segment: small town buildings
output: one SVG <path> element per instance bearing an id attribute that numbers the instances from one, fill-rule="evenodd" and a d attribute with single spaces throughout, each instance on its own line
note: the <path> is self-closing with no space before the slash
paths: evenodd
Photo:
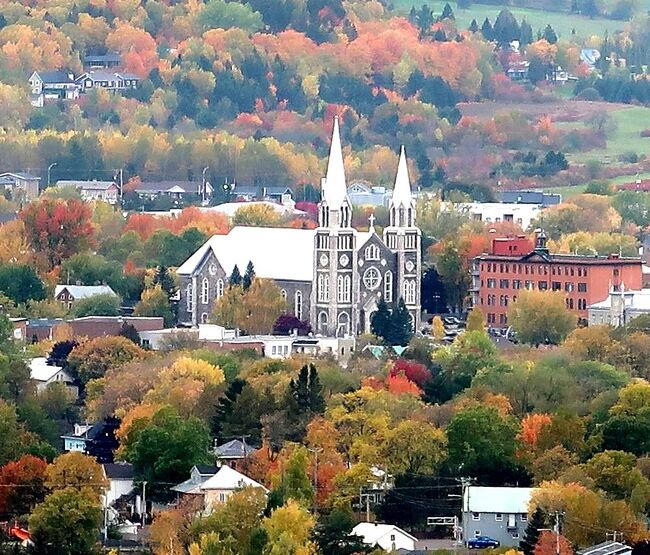
<path id="1" fill-rule="evenodd" d="M 357 535 L 362 538 L 363 543 L 372 547 L 378 547 L 388 552 L 393 552 L 401 549 L 409 551 L 415 550 L 417 539 L 409 533 L 394 525 L 369 522 L 361 522 L 354 527 L 349 535 Z"/>
<path id="2" fill-rule="evenodd" d="M 81 180 L 60 180 L 55 184 L 59 187 L 71 187 L 75 189 L 80 193 L 82 200 L 87 201 L 104 201 L 114 205 L 118 202 L 120 187 L 113 181 Z"/>
<path id="3" fill-rule="evenodd" d="M 24 339 L 29 342 L 34 343 L 44 340 L 53 340 L 56 329 L 66 322 L 60 318 L 53 319 L 43 318 L 36 318 L 34 319 L 28 319 L 25 327 L 26 329 Z"/>
<path id="4" fill-rule="evenodd" d="M 111 287 L 107 285 L 88 286 L 82 285 L 56 285 L 55 289 L 54 298 L 68 309 L 72 308 L 74 304 L 80 300 L 92 297 L 98 295 L 109 295 L 117 297 L 117 295 Z"/>
<path id="5" fill-rule="evenodd" d="M 74 424 L 74 428 L 72 432 L 66 435 L 60 436 L 64 441 L 63 451 L 67 452 L 77 452 L 86 453 L 88 443 L 93 440 L 100 430 L 100 425 L 96 424 L 87 424 Z"/>
<path id="6" fill-rule="evenodd" d="M 383 186 L 374 186 L 368 182 L 359 180 L 351 183 L 347 190 L 348 196 L 353 206 L 375 206 L 388 207 L 389 202 L 392 195 L 392 191 Z"/>
<path id="7" fill-rule="evenodd" d="M 502 203 L 515 204 L 531 204 L 543 207 L 555 206 L 562 202 L 562 195 L 555 193 L 546 193 L 542 191 L 518 190 L 514 190 L 512 191 L 502 191 L 497 193 L 498 200 Z"/>
<path id="8" fill-rule="evenodd" d="M 294 195 L 292 190 L 288 187 L 282 186 L 275 186 L 235 185 L 232 195 L 239 200 L 247 202 L 254 201 L 269 201 L 280 204 L 285 204 L 293 200 Z"/>
<path id="9" fill-rule="evenodd" d="M 119 92 L 131 89 L 136 89 L 141 79 L 136 75 L 124 72 L 114 72 L 103 70 L 91 70 L 82 74 L 75 79 L 75 83 L 80 87 L 81 92 L 86 93 L 91 90 L 96 89 L 101 89 L 113 92 Z"/>
<path id="10" fill-rule="evenodd" d="M 442 202 L 442 210 L 459 212 L 469 214 L 474 220 L 486 223 L 493 223 L 510 222 L 519 225 L 523 231 L 531 227 L 532 221 L 539 217 L 542 207 L 534 204 L 526 204 L 508 203 L 504 202 L 498 203 L 490 203 L 468 202 L 460 203 Z"/>
<path id="11" fill-rule="evenodd" d="M 208 200 L 212 197 L 214 190 L 211 184 L 206 181 L 205 184 L 201 181 L 146 181 L 139 183 L 135 189 L 135 193 L 142 198 L 154 199 L 158 197 L 165 196 L 175 200 L 189 200 L 193 198 L 197 199 L 201 197 Z"/>
<path id="12" fill-rule="evenodd" d="M 29 365 L 31 378 L 36 384 L 36 389 L 37 393 L 41 393 L 46 390 L 49 385 L 56 383 L 62 383 L 70 393 L 76 397 L 77 393 L 77 389 L 70 374 L 60 367 L 52 365 L 47 365 L 47 357 L 37 357 L 30 360 Z"/>
<path id="13" fill-rule="evenodd" d="M 576 551 L 576 555 L 631 555 L 633 550 L 632 547 L 623 543 L 615 541 L 608 541 Z"/>
<path id="14" fill-rule="evenodd" d="M 73 74 L 65 71 L 34 71 L 28 80 L 31 94 L 30 100 L 32 105 L 36 107 L 43 107 L 46 101 L 64 100 L 65 101 L 79 99 L 80 86 L 75 82 Z"/>
<path id="15" fill-rule="evenodd" d="M 0 174 L 0 188 L 10 192 L 12 199 L 17 200 L 31 201 L 39 197 L 40 191 L 40 177 L 38 177 L 26 172 L 5 172 Z"/>
<path id="16" fill-rule="evenodd" d="M 139 334 L 149 331 L 160 330 L 164 328 L 164 319 L 160 317 L 112 316 L 87 316 L 70 320 L 67 322 L 75 336 L 93 338 L 115 336 L 119 335 L 125 325 L 133 326 Z"/>
<path id="17" fill-rule="evenodd" d="M 190 471 L 190 478 L 187 480 L 171 488 L 171 491 L 175 492 L 180 495 L 191 494 L 196 494 L 200 485 L 216 474 L 219 468 L 215 466 L 205 465 L 194 465 Z"/>
<path id="18" fill-rule="evenodd" d="M 214 448 L 214 453 L 216 458 L 219 463 L 226 464 L 236 470 L 241 471 L 245 465 L 247 459 L 253 455 L 257 450 L 245 442 L 245 437 L 243 441 L 239 439 L 234 439 L 223 444 L 219 445 Z"/>
<path id="19" fill-rule="evenodd" d="M 103 476 L 107 479 L 109 486 L 103 495 L 103 503 L 104 507 L 112 506 L 115 501 L 124 495 L 130 494 L 134 488 L 134 470 L 132 464 L 121 461 L 114 463 L 106 463 L 102 465 Z"/>
<path id="20" fill-rule="evenodd" d="M 113 454 L 119 443 L 116 438 L 115 433 L 119 426 L 119 419 L 112 417 L 107 417 L 103 421 L 92 423 L 74 424 L 73 430 L 66 434 L 62 435 L 64 451 L 67 452 L 73 451 L 90 454 L 101 464 L 113 462 L 114 458 Z"/>
<path id="21" fill-rule="evenodd" d="M 464 542 L 476 536 L 488 536 L 500 542 L 502 546 L 518 546 L 527 525 L 529 503 L 534 488 L 469 486 L 465 488 L 463 500 L 462 522 L 464 537 Z"/>
<path id="22" fill-rule="evenodd" d="M 605 324 L 615 327 L 624 326 L 638 316 L 650 313 L 650 289 L 630 290 L 626 289 L 624 284 L 617 290 L 611 289 L 607 298 L 601 301 L 588 306 L 588 325 Z"/>
<path id="23" fill-rule="evenodd" d="M 86 69 L 108 69 L 118 67 L 121 63 L 121 56 L 115 52 L 109 52 L 105 54 L 89 54 L 83 57 L 83 64 Z"/>
<path id="24" fill-rule="evenodd" d="M 239 202 L 224 203 L 214 206 L 202 208 L 202 212 L 219 213 L 231 218 L 235 217 L 238 211 L 243 208 L 248 208 L 254 206 L 258 206 L 265 207 L 271 210 L 280 217 L 293 216 L 306 216 L 305 212 L 295 208 L 295 203 L 291 200 L 286 203 L 280 204 L 266 200 L 261 201 Z"/>
<path id="25" fill-rule="evenodd" d="M 618 290 L 624 285 L 633 290 L 641 289 L 642 279 L 642 262 L 640 257 L 622 257 L 617 254 L 606 256 L 590 256 L 559 254 L 551 254 L 547 246 L 545 233 L 541 232 L 537 235 L 535 247 L 531 249 L 529 240 L 524 237 L 495 238 L 492 242 L 490 252 L 477 256 L 474 260 L 472 270 L 472 305 L 483 312 L 488 326 L 506 329 L 508 325 L 507 314 L 509 307 L 522 289 L 560 291 L 564 292 L 567 308 L 573 311 L 584 321 L 588 321 L 588 307 L 607 298 L 611 289 Z"/>

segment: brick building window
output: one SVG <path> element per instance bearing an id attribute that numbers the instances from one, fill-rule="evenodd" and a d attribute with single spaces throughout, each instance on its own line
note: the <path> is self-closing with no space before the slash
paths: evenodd
<path id="1" fill-rule="evenodd" d="M 490 288 L 496 288 L 496 279 L 490 278 L 487 281 L 487 287 Z"/>
<path id="2" fill-rule="evenodd" d="M 565 291 L 568 292 L 573 292 L 574 290 L 574 284 L 571 282 L 565 282 Z"/>
<path id="3" fill-rule="evenodd" d="M 560 282 L 554 282 L 556 281 L 552 282 L 552 290 L 555 291 L 560 291 L 562 288 L 562 283 Z"/>
<path id="4" fill-rule="evenodd" d="M 582 283 L 578 283 L 577 288 L 578 292 L 582 292 L 583 293 L 587 291 L 587 283 L 581 282 Z"/>
<path id="5" fill-rule="evenodd" d="M 538 289 L 541 290 L 547 290 L 548 288 L 548 282 L 546 281 L 539 281 L 538 284 Z"/>
<path id="6" fill-rule="evenodd" d="M 513 289 L 521 289 L 522 284 L 521 280 L 513 280 L 513 281 L 512 285 Z"/>
<path id="7" fill-rule="evenodd" d="M 499 282 L 499 287 L 503 289 L 504 287 L 505 289 L 509 288 L 509 280 L 505 279 L 501 279 Z"/>

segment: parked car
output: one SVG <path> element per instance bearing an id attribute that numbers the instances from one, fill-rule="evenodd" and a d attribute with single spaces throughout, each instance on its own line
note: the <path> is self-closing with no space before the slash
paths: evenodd
<path id="1" fill-rule="evenodd" d="M 469 549 L 492 549 L 500 546 L 500 542 L 488 536 L 478 536 L 468 540 L 467 545 Z"/>

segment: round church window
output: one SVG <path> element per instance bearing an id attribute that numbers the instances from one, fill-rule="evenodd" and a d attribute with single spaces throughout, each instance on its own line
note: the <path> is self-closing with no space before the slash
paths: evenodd
<path id="1" fill-rule="evenodd" d="M 372 267 L 367 269 L 363 276 L 363 281 L 366 288 L 370 290 L 378 289 L 381 281 L 381 274 L 376 268 Z"/>

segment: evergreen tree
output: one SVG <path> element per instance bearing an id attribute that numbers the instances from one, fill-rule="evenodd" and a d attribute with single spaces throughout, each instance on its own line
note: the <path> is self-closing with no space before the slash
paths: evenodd
<path id="1" fill-rule="evenodd" d="M 234 406 L 237 399 L 242 392 L 247 383 L 245 380 L 237 378 L 230 383 L 223 396 L 217 402 L 214 415 L 212 421 L 212 433 L 220 442 L 223 438 L 222 437 L 223 428 L 225 423 L 233 413 Z"/>
<path id="2" fill-rule="evenodd" d="M 444 30 L 440 29 L 437 29 L 433 37 L 435 41 L 440 42 L 446 42 L 447 40 L 446 34 L 445 34 Z"/>
<path id="3" fill-rule="evenodd" d="M 533 31 L 531 25 L 524 19 L 521 24 L 519 41 L 522 48 L 529 44 L 533 43 Z"/>
<path id="4" fill-rule="evenodd" d="M 472 19 L 472 20 L 469 27 L 469 31 L 473 33 L 475 33 L 479 31 L 479 28 L 476 19 Z"/>
<path id="5" fill-rule="evenodd" d="M 455 16 L 452 8 L 449 3 L 446 3 L 443 9 L 441 16 L 440 15 L 440 20 L 448 19 L 455 20 Z"/>
<path id="6" fill-rule="evenodd" d="M 242 282 L 243 288 L 246 292 L 251 285 L 255 276 L 255 272 L 253 263 L 249 260 Z"/>
<path id="7" fill-rule="evenodd" d="M 312 364 L 310 364 L 309 369 L 308 392 L 309 390 L 309 410 L 314 414 L 324 414 L 326 406 L 323 394 L 323 389 L 316 367 Z"/>
<path id="8" fill-rule="evenodd" d="M 390 323 L 390 332 L 389 337 L 386 338 L 391 345 L 395 345 L 406 346 L 410 341 L 413 335 L 413 329 L 411 317 L 403 299 L 401 297 L 396 307 L 393 307 Z"/>
<path id="9" fill-rule="evenodd" d="M 524 555 L 533 555 L 535 547 L 537 544 L 540 534 L 540 529 L 541 529 L 546 527 L 546 517 L 543 511 L 538 507 L 528 521 L 523 537 L 520 543 L 520 549 L 523 551 Z"/>
<path id="10" fill-rule="evenodd" d="M 229 287 L 238 286 L 242 284 L 242 277 L 239 269 L 237 265 L 235 264 L 230 277 L 229 280 Z"/>
<path id="11" fill-rule="evenodd" d="M 322 414 L 325 409 L 325 402 L 322 392 L 322 386 L 315 366 L 311 364 L 302 367 L 297 378 L 290 381 L 286 399 L 286 420 L 288 424 L 286 435 L 289 440 L 299 442 L 304 438 L 307 423 L 317 414 Z"/>
<path id="12" fill-rule="evenodd" d="M 169 299 L 174 295 L 175 291 L 175 284 L 173 278 L 169 272 L 168 268 L 163 265 L 159 265 L 156 270 L 153 280 L 153 285 L 160 285 L 163 290 L 167 295 Z"/>
<path id="13" fill-rule="evenodd" d="M 494 39 L 494 34 L 493 27 L 488 17 L 486 17 L 481 27 L 481 32 L 486 41 L 491 41 Z"/>
<path id="14" fill-rule="evenodd" d="M 135 344 L 139 346 L 140 344 L 140 337 L 138 332 L 136 328 L 132 325 L 124 322 L 119 333 L 119 335 L 126 338 L 130 340 Z"/>
<path id="15" fill-rule="evenodd" d="M 519 39 L 520 33 L 520 29 L 516 19 L 512 13 L 506 8 L 499 13 L 493 27 L 493 34 L 494 40 L 501 44 L 508 44 L 513 41 Z"/>
<path id="16" fill-rule="evenodd" d="M 553 29 L 550 24 L 547 24 L 544 30 L 543 34 L 543 38 L 548 42 L 551 44 L 553 44 L 557 43 L 558 39 L 557 35 Z"/>
<path id="17" fill-rule="evenodd" d="M 384 338 L 388 331 L 388 327 L 390 323 L 391 315 L 389 307 L 382 298 L 378 304 L 377 311 L 372 314 L 371 319 L 371 332 L 378 337 Z"/>

